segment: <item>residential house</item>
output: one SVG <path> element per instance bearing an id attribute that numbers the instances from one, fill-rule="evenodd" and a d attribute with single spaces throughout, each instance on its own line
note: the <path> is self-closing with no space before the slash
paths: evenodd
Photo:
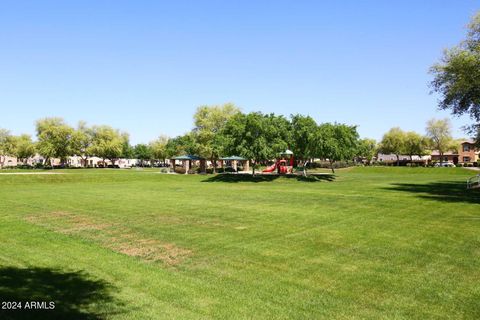
<path id="1" fill-rule="evenodd" d="M 410 155 L 399 155 L 399 161 L 403 163 L 409 162 L 424 163 L 428 163 L 431 159 L 430 155 L 426 155 L 421 157 L 417 155 L 413 155 L 411 158 Z M 379 153 L 376 160 L 380 162 L 389 163 L 393 163 L 397 162 L 397 156 L 394 154 L 385 154 Z"/>
<path id="2" fill-rule="evenodd" d="M 0 156 L 2 157 L 1 161 L 3 161 L 3 167 L 16 167 L 18 163 L 16 157 L 7 156 Z M 2 158 L 4 157 L 4 159 Z"/>
<path id="3" fill-rule="evenodd" d="M 463 140 L 460 145 L 457 151 L 448 151 L 443 154 L 443 159 L 439 159 L 441 158 L 438 150 L 432 151 L 432 161 L 439 162 L 442 160 L 442 162 L 448 162 L 456 164 L 470 164 L 477 163 L 479 159 L 479 149 L 475 147 L 474 141 L 470 140 Z"/>

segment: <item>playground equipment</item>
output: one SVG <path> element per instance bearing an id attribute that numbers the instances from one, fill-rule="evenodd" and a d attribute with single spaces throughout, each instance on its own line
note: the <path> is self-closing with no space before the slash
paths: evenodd
<path id="1" fill-rule="evenodd" d="M 271 173 L 277 170 L 277 173 L 282 174 L 292 173 L 294 164 L 293 152 L 289 150 L 286 150 L 286 151 L 279 154 L 279 158 L 276 160 L 274 164 L 268 167 L 261 172 L 265 173 Z"/>

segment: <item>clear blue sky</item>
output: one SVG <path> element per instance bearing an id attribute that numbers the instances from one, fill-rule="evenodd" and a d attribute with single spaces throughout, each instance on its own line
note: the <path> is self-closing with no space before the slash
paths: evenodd
<path id="1" fill-rule="evenodd" d="M 133 143 L 147 142 L 161 134 L 178 135 L 191 129 L 194 110 L 198 105 L 234 102 L 246 112 L 253 111 L 272 112 L 288 115 L 292 113 L 310 114 L 319 122 L 334 121 L 358 125 L 361 136 L 379 139 L 392 126 L 423 133 L 426 121 L 433 117 L 447 117 L 450 113 L 437 111 L 437 96 L 429 94 L 429 67 L 440 58 L 443 49 L 454 45 L 464 38 L 469 19 L 480 7 L 478 1 L 256 1 L 28 1 L 8 0 L 0 2 L 0 127 L 7 128 L 14 133 L 34 133 L 35 119 L 50 116 L 60 116 L 74 126 L 80 119 L 92 124 L 108 124 L 129 132 Z M 465 136 L 459 128 L 469 119 L 453 119 L 456 137 Z"/>

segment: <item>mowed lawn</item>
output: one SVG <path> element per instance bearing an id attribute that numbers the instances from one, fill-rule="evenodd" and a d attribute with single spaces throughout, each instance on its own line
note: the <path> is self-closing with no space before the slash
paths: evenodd
<path id="1" fill-rule="evenodd" d="M 333 179 L 306 181 L 289 178 L 251 180 L 233 176 L 201 176 L 165 175 L 149 170 L 66 170 L 60 175 L 0 175 L 0 301 L 55 301 L 55 310 L 35 313 L 49 318 L 55 314 L 63 318 L 162 319 L 411 319 L 480 318 L 480 190 L 465 190 L 465 180 L 476 172 L 458 168 L 356 168 L 338 171 Z M 1 310 L 0 317 L 19 318 L 26 311 L 8 312 Z"/>

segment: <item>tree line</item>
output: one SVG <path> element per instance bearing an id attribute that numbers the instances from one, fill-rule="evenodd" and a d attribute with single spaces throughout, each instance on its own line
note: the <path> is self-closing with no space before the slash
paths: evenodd
<path id="1" fill-rule="evenodd" d="M 60 159 L 62 164 L 66 164 L 68 156 L 76 155 L 81 157 L 85 166 L 87 157 L 95 156 L 110 160 L 114 166 L 119 158 L 137 158 L 140 162 L 153 160 L 163 162 L 167 159 L 182 154 L 191 154 L 203 157 L 211 161 L 215 170 L 216 163 L 221 156 L 232 155 L 241 156 L 251 160 L 254 166 L 262 161 L 273 159 L 281 152 L 291 148 L 299 161 L 305 162 L 313 158 L 328 159 L 333 166 L 334 161 L 350 160 L 361 153 L 363 140 L 360 140 L 356 127 L 337 123 L 327 123 L 317 124 L 311 116 L 293 115 L 289 118 L 279 115 L 257 112 L 243 113 L 234 104 L 229 103 L 222 105 L 200 106 L 194 114 L 194 126 L 192 130 L 183 135 L 171 138 L 163 135 L 147 144 L 130 145 L 128 133 L 105 125 L 88 126 L 85 122 L 81 122 L 75 127 L 70 126 L 62 118 L 49 118 L 41 119 L 36 122 L 36 141 L 29 135 L 14 136 L 4 129 L 0 129 L 0 155 L 14 156 L 24 163 L 37 153 L 45 157 L 45 163 L 54 158 Z"/>
<path id="2" fill-rule="evenodd" d="M 451 131 L 451 122 L 447 119 L 432 119 L 427 122 L 426 129 L 426 134 L 422 136 L 416 132 L 412 131 L 407 132 L 398 127 L 393 128 L 384 134 L 377 148 L 378 152 L 385 154 L 393 154 L 397 157 L 397 166 L 400 160 L 400 155 L 409 155 L 411 161 L 415 155 L 421 157 L 429 154 L 434 150 L 438 151 L 441 163 L 443 160 L 443 155 L 449 151 L 457 151 L 459 147 L 459 142 L 453 139 Z"/>
<path id="3" fill-rule="evenodd" d="M 243 113 L 232 102 L 223 105 L 201 106 L 197 109 L 193 117 L 194 123 L 193 129 L 185 134 L 172 138 L 161 136 L 147 144 L 130 145 L 128 133 L 105 125 L 97 125 L 89 126 L 82 121 L 75 127 L 70 126 L 62 118 L 49 118 L 41 119 L 36 122 L 36 142 L 31 136 L 24 134 L 17 136 L 11 135 L 6 129 L 0 129 L 0 155 L 14 156 L 26 164 L 27 159 L 38 153 L 45 158 L 45 163 L 54 158 L 59 158 L 64 165 L 68 156 L 77 155 L 83 159 L 82 163 L 86 166 L 88 157 L 96 156 L 100 158 L 110 160 L 113 166 L 119 158 L 134 158 L 139 160 L 141 165 L 148 161 L 166 162 L 164 160 L 183 154 L 190 154 L 203 157 L 211 161 L 215 173 L 217 161 L 223 156 L 240 156 L 252 161 L 253 169 L 258 163 L 276 158 L 280 152 L 291 149 L 300 165 L 305 167 L 311 159 L 323 159 L 329 162 L 333 172 L 335 162 L 361 158 L 370 163 L 377 153 L 396 154 L 398 163 L 401 154 L 422 156 L 429 153 L 431 149 L 439 150 L 440 155 L 457 147 L 451 135 L 451 127 L 448 120 L 431 120 L 427 125 L 427 134 L 423 136 L 415 132 L 405 132 L 399 128 L 393 128 L 385 134 L 379 144 L 373 139 L 360 139 L 356 126 L 337 123 L 317 123 L 312 117 L 298 114 L 287 117 L 280 115 L 257 112 Z"/>

